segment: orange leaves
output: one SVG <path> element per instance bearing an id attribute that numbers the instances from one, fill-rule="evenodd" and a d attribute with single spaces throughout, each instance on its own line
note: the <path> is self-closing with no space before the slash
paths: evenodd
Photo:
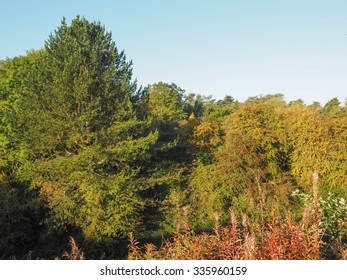
<path id="1" fill-rule="evenodd" d="M 282 260 L 284 259 L 288 260 L 319 259 L 321 258 L 320 253 L 320 246 L 324 244 L 321 240 L 322 232 L 317 228 L 308 224 L 307 220 L 305 219 L 298 223 L 295 223 L 289 216 L 283 221 L 277 221 L 273 218 L 267 225 L 266 235 L 264 239 L 263 249 L 261 258 L 264 259 Z"/>
<path id="2" fill-rule="evenodd" d="M 324 244 L 321 240 L 322 232 L 313 225 L 309 225 L 306 219 L 296 223 L 289 216 L 283 220 L 276 220 L 274 216 L 261 230 L 264 232 L 259 236 L 250 232 L 247 219 L 244 215 L 242 225 L 239 224 L 233 211 L 231 209 L 231 223 L 223 227 L 218 226 L 218 218 L 216 218 L 215 232 L 211 234 L 207 233 L 197 234 L 190 230 L 184 230 L 175 234 L 171 239 L 165 240 L 163 245 L 158 250 L 153 244 L 148 244 L 141 248 L 138 246 L 138 242 L 131 237 L 130 241 L 132 249 L 129 255 L 129 259 L 193 259 L 226 260 L 230 259 L 235 260 L 269 259 L 286 260 L 313 259 L 320 259 L 320 246 Z"/>
<path id="3" fill-rule="evenodd" d="M 216 118 L 212 116 L 212 117 L 202 120 L 194 129 L 194 138 L 193 142 L 197 147 L 202 148 L 213 148 L 218 146 L 222 142 L 220 129 L 217 121 Z"/>

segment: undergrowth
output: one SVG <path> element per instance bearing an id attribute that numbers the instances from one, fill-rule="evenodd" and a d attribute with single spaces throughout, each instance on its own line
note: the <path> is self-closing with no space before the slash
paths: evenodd
<path id="1" fill-rule="evenodd" d="M 249 227 L 246 215 L 243 214 L 241 224 L 237 219 L 233 210 L 230 210 L 230 223 L 226 226 L 220 228 L 218 216 L 215 216 L 215 224 L 213 233 L 209 233 L 195 234 L 193 230 L 188 227 L 178 232 L 171 238 L 164 240 L 162 246 L 158 248 L 151 243 L 141 246 L 131 233 L 130 237 L 129 252 L 128 259 L 132 260 L 136 259 L 148 260 L 146 259 L 183 260 L 193 259 L 196 260 L 268 260 L 289 260 L 322 259 L 321 250 L 324 244 L 322 240 L 323 236 L 323 231 L 318 227 L 319 220 L 315 221 L 312 216 L 314 212 L 307 208 L 301 221 L 296 223 L 289 216 L 283 220 L 278 220 L 274 215 L 270 221 L 266 223 L 262 230 L 262 234 L 252 234 Z"/>

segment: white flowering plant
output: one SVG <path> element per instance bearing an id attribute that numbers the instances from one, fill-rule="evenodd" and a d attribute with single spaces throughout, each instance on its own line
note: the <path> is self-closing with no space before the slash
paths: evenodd
<path id="1" fill-rule="evenodd" d="M 318 209 L 321 219 L 320 224 L 322 228 L 327 236 L 331 241 L 338 240 L 347 242 L 347 203 L 346 199 L 330 192 L 328 192 L 326 196 L 318 198 Z M 299 190 L 295 190 L 292 194 L 293 197 L 296 198 L 306 206 L 313 204 L 313 196 L 302 192 Z"/>

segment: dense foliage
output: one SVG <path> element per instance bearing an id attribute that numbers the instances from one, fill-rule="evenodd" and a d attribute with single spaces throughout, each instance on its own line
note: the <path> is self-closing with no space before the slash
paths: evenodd
<path id="1" fill-rule="evenodd" d="M 77 17 L 68 25 L 63 18 L 61 25 L 50 35 L 42 49 L 0 62 L 0 258 L 66 258 L 75 259 L 92 258 L 169 259 L 342 259 L 347 257 L 347 107 L 334 98 L 322 107 L 318 103 L 308 106 L 299 101 L 286 103 L 282 94 L 253 97 L 241 103 L 228 96 L 218 101 L 194 93 L 186 94 L 178 85 L 160 82 L 138 89 L 132 77 L 132 64 L 117 48 L 111 36 L 101 24 Z"/>

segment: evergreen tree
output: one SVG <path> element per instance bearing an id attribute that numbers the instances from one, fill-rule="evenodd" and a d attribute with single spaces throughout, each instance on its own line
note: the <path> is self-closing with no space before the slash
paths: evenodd
<path id="1" fill-rule="evenodd" d="M 69 27 L 63 18 L 61 26 L 47 39 L 42 55 L 36 65 L 28 73 L 24 92 L 15 92 L 21 104 L 20 113 L 26 118 L 21 130 L 13 136 L 14 143 L 19 143 L 16 148 L 21 158 L 16 169 L 17 180 L 30 182 L 31 186 L 39 190 L 41 195 L 46 198 L 56 224 L 64 226 L 69 225 L 81 227 L 86 236 L 101 238 L 105 236 L 123 236 L 139 224 L 139 214 L 143 206 L 143 201 L 140 196 L 140 191 L 147 187 L 139 183 L 144 164 L 149 158 L 149 150 L 156 141 L 157 134 L 151 132 L 150 121 L 138 118 L 133 101 L 136 91 L 136 84 L 131 80 L 132 74 L 131 62 L 127 62 L 124 52 L 118 52 L 109 32 L 99 23 L 89 22 L 85 18 L 76 17 Z M 10 123 L 18 126 L 18 120 L 11 118 Z"/>
<path id="2" fill-rule="evenodd" d="M 336 98 L 334 98 L 332 99 L 325 104 L 322 110 L 325 114 L 329 113 L 335 109 L 339 107 L 340 103 L 338 99 Z"/>

